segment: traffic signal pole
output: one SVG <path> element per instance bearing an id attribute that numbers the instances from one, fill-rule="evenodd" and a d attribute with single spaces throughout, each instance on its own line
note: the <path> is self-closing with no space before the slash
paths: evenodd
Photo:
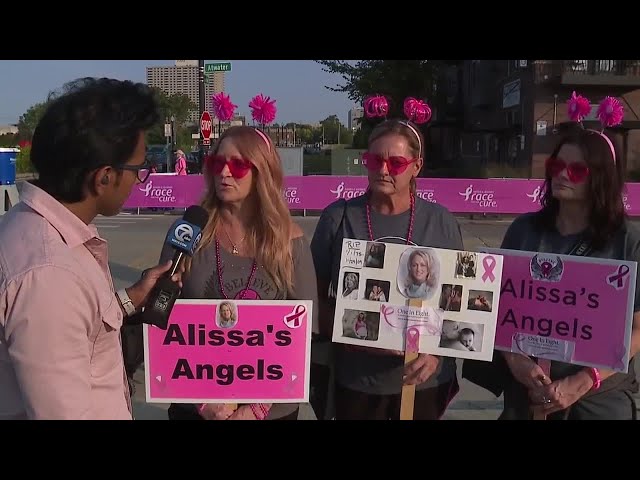
<path id="1" fill-rule="evenodd" d="M 198 60 L 198 71 L 199 79 L 198 77 L 199 91 L 199 112 L 198 119 L 202 118 L 202 115 L 206 108 L 205 95 L 205 60 Z M 204 157 L 204 150 L 202 134 L 200 133 L 198 142 L 199 148 L 199 155 L 200 169 L 202 169 L 202 164 Z"/>

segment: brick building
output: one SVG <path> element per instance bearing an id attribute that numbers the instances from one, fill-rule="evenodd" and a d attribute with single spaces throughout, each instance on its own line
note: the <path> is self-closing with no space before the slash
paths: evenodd
<path id="1" fill-rule="evenodd" d="M 507 165 L 528 170 L 531 177 L 542 177 L 544 161 L 552 151 L 558 139 L 558 131 L 567 120 L 566 102 L 574 90 L 588 98 L 593 106 L 591 120 L 586 126 L 598 126 L 595 116 L 598 103 L 607 95 L 614 96 L 621 100 L 625 108 L 624 123 L 615 129 L 616 139 L 622 151 L 620 166 L 626 171 L 640 167 L 640 60 L 471 60 L 467 61 L 449 61 L 439 80 L 434 120 L 430 135 L 436 165 L 451 165 L 464 166 Z"/>

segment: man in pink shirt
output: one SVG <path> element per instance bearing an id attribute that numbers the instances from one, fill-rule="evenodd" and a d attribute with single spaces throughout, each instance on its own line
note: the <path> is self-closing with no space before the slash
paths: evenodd
<path id="1" fill-rule="evenodd" d="M 132 419 L 132 412 L 119 332 L 124 319 L 139 310 L 158 278 L 169 269 L 171 263 L 155 267 L 137 283 L 116 293 L 108 265 L 108 246 L 91 223 L 97 215 L 111 216 L 118 213 L 136 183 L 147 181 L 150 166 L 145 163 L 144 132 L 158 121 L 157 107 L 151 91 L 143 84 L 107 79 L 84 79 L 67 86 L 66 92 L 53 101 L 35 130 L 32 143 L 31 160 L 38 173 L 39 181 L 23 186 L 21 201 L 6 214 L 0 226 L 0 419 Z"/>

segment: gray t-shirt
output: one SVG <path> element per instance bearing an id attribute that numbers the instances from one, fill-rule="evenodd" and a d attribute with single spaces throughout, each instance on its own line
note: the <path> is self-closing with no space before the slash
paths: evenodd
<path id="1" fill-rule="evenodd" d="M 255 275 L 243 299 L 248 300 L 311 300 L 315 306 L 317 302 L 317 285 L 315 276 L 309 274 L 314 269 L 309 243 L 304 235 L 292 240 L 292 253 L 294 264 L 293 281 L 294 291 L 288 292 L 277 289 L 270 275 L 262 266 L 258 265 Z M 183 280 L 183 288 L 180 299 L 220 299 L 224 298 L 220 291 L 216 264 L 215 243 L 212 242 L 194 255 L 189 274 Z M 224 290 L 229 299 L 234 299 L 246 288 L 254 259 L 233 254 L 220 246 L 220 251 L 223 270 Z M 267 420 L 276 419 L 293 413 L 299 404 L 273 404 Z M 166 244 L 161 253 L 160 262 L 167 261 L 172 258 L 174 250 Z M 196 406 L 181 404 L 181 407 L 192 409 Z M 315 307 L 312 315 L 317 316 L 317 311 Z M 175 229 L 175 223 L 169 230 Z"/>
<path id="2" fill-rule="evenodd" d="M 550 230 L 541 228 L 535 221 L 537 212 L 521 215 L 514 220 L 508 229 L 502 243 L 501 248 L 516 250 L 545 252 L 561 254 L 569 254 L 581 238 L 588 238 L 588 234 L 578 234 L 563 236 L 556 229 Z M 589 257 L 624 260 L 640 262 L 640 230 L 634 225 L 626 221 L 624 227 L 620 229 L 605 248 L 588 252 Z M 551 375 L 553 379 L 563 378 L 576 373 L 585 367 L 555 361 L 551 363 Z M 640 311 L 640 280 L 636 284 L 634 312 Z M 633 360 L 630 365 L 629 373 L 634 379 Z"/>
<path id="3" fill-rule="evenodd" d="M 347 201 L 339 200 L 326 207 L 319 220 L 311 245 L 312 254 L 318 279 L 331 284 L 329 301 L 334 304 L 339 272 L 343 238 L 369 240 L 366 212 L 367 194 Z M 365 393 L 386 395 L 402 393 L 404 359 L 400 357 L 345 349 L 342 345 L 336 344 L 336 379 L 344 387 Z M 464 248 L 459 224 L 454 216 L 441 205 L 428 202 L 416 197 L 414 225 L 411 241 L 420 246 L 459 250 Z M 371 210 L 371 222 L 374 239 L 389 243 L 406 243 L 410 216 L 410 210 L 397 215 L 384 215 Z M 416 386 L 417 389 L 424 389 L 451 382 L 456 375 L 455 359 L 443 356 L 438 369 L 426 382 Z"/>

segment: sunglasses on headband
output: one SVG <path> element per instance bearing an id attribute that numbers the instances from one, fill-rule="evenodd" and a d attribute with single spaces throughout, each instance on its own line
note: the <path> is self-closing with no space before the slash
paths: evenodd
<path id="1" fill-rule="evenodd" d="M 230 172 L 233 177 L 237 179 L 242 178 L 247 175 L 249 171 L 253 168 L 253 164 L 248 160 L 235 157 L 227 158 L 221 155 L 209 155 L 205 161 L 208 170 L 209 170 L 215 175 L 219 175 L 224 169 L 225 165 L 228 166 Z"/>
<path id="2" fill-rule="evenodd" d="M 418 159 L 407 159 L 401 156 L 391 156 L 386 158 L 366 151 L 362 156 L 362 162 L 368 170 L 375 172 L 379 171 L 385 163 L 390 175 L 394 176 L 402 173 L 406 170 L 408 166 L 416 162 Z"/>
<path id="3" fill-rule="evenodd" d="M 569 180 L 573 183 L 581 183 L 588 177 L 590 172 L 588 166 L 583 163 L 577 162 L 568 163 L 560 158 L 551 156 L 547 160 L 545 166 L 547 174 L 552 178 L 557 176 L 566 169 Z"/>

